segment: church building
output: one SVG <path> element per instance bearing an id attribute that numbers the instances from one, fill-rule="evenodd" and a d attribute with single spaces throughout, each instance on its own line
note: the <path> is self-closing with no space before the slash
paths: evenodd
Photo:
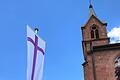
<path id="1" fill-rule="evenodd" d="M 92 5 L 90 5 L 89 8 L 89 17 L 87 23 L 81 27 L 82 33 L 82 44 L 84 57 L 84 61 L 86 61 L 82 64 L 83 66 L 84 76 L 84 80 L 120 80 L 120 43 L 110 44 L 110 39 L 107 35 L 107 29 L 106 31 L 107 25 L 107 23 L 102 21 L 97 17 L 95 13 Z"/>

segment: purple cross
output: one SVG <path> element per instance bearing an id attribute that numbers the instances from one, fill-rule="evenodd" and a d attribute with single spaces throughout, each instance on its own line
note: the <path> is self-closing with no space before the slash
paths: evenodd
<path id="1" fill-rule="evenodd" d="M 35 34 L 35 42 L 32 38 L 28 37 L 27 36 L 27 40 L 31 42 L 34 46 L 34 51 L 33 64 L 32 71 L 31 80 L 33 80 L 34 76 L 35 67 L 37 55 L 37 50 L 41 51 L 44 56 L 44 52 L 43 49 L 38 46 L 38 38 Z"/>

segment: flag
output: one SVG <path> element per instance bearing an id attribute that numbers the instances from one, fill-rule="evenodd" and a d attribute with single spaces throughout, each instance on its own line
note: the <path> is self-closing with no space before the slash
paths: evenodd
<path id="1" fill-rule="evenodd" d="M 27 24 L 27 80 L 42 80 L 43 67 L 44 61 L 45 46 L 45 41 L 40 38 Z"/>

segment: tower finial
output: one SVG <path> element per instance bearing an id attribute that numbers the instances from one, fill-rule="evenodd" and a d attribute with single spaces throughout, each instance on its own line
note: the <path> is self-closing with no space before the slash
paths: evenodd
<path id="1" fill-rule="evenodd" d="M 89 0 L 89 4 L 90 4 L 89 8 L 93 8 L 92 5 L 92 0 Z"/>

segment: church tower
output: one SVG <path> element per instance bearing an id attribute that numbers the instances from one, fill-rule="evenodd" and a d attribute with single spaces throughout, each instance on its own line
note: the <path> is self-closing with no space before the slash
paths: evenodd
<path id="1" fill-rule="evenodd" d="M 106 26 L 107 28 L 107 23 L 102 21 L 97 17 L 95 13 L 92 5 L 90 3 L 89 10 L 89 17 L 87 23 L 81 27 L 82 33 L 82 43 L 84 58 L 85 62 L 83 63 L 84 75 L 84 80 L 120 80 L 120 43 L 112 44 L 108 43 L 110 42 L 108 37 L 107 35 Z"/>

